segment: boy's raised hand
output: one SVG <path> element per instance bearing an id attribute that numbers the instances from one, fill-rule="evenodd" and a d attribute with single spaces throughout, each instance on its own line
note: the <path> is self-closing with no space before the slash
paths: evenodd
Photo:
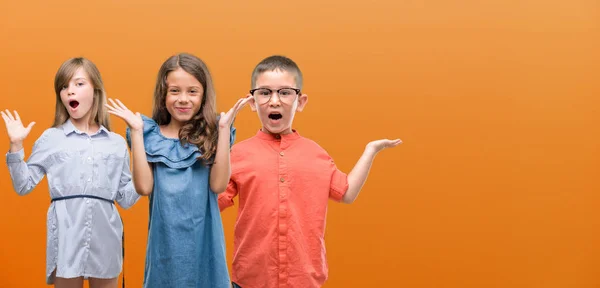
<path id="1" fill-rule="evenodd" d="M 23 140 L 27 137 L 35 123 L 36 122 L 30 122 L 27 127 L 24 127 L 17 111 L 14 111 L 14 117 L 8 110 L 0 111 L 0 113 L 5 123 L 7 131 L 8 136 L 11 144 L 22 144 Z"/>
<path id="2" fill-rule="evenodd" d="M 108 109 L 108 113 L 112 114 L 124 120 L 130 128 L 130 129 L 135 131 L 139 131 L 143 129 L 143 122 L 140 112 L 135 113 L 131 112 L 120 100 L 116 99 L 116 102 L 110 98 L 108 99 L 112 105 L 108 104 L 105 105 Z"/>
<path id="3" fill-rule="evenodd" d="M 371 150 L 375 154 L 379 152 L 384 149 L 394 147 L 402 143 L 402 139 L 396 139 L 392 140 L 388 139 L 379 139 L 381 140 L 376 140 L 371 142 L 367 144 L 367 149 Z"/>
<path id="4" fill-rule="evenodd" d="M 219 122 L 219 128 L 223 129 L 224 128 L 230 129 L 229 128 L 234 121 L 235 118 L 238 112 L 253 98 L 250 94 L 249 96 L 239 99 L 236 103 L 227 113 L 221 112 Z"/>

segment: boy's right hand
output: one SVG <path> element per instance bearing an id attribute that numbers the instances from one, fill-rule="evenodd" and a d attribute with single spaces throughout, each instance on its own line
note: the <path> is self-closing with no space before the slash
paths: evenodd
<path id="1" fill-rule="evenodd" d="M 3 111 L 0 111 L 0 113 L 4 121 L 6 126 L 7 132 L 11 145 L 10 152 L 16 152 L 23 148 L 22 144 L 24 140 L 30 132 L 35 122 L 30 122 L 28 126 L 24 127 L 17 111 L 14 111 L 14 116 L 7 110 Z"/>
<path id="2" fill-rule="evenodd" d="M 112 105 L 106 103 L 106 107 L 109 108 L 108 113 L 112 114 L 124 120 L 132 131 L 142 131 L 143 127 L 143 122 L 140 112 L 135 113 L 131 112 L 123 103 L 116 99 L 116 102 L 110 98 L 108 99 Z"/>

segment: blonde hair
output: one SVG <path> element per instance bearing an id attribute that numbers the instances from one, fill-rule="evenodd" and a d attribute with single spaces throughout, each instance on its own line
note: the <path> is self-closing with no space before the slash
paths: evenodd
<path id="1" fill-rule="evenodd" d="M 91 109 L 91 116 L 89 120 L 89 124 L 97 124 L 103 126 L 110 131 L 110 127 L 109 114 L 105 106 L 106 102 L 106 94 L 100 72 L 99 71 L 94 63 L 87 59 L 82 57 L 75 58 L 71 58 L 63 63 L 58 70 L 55 76 L 54 86 L 56 95 L 55 120 L 52 127 L 57 127 L 63 124 L 69 119 L 69 115 L 67 109 L 62 102 L 60 94 L 62 88 L 68 84 L 78 69 L 82 68 L 89 78 L 93 88 L 93 103 Z"/>

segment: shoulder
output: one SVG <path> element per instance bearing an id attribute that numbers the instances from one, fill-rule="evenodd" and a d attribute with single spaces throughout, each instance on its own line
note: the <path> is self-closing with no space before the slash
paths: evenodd
<path id="1" fill-rule="evenodd" d="M 160 133 L 160 129 L 158 125 L 153 119 L 148 117 L 144 115 L 141 115 L 143 122 L 143 130 L 144 140 L 147 141 L 151 141 L 159 139 L 161 135 Z M 131 142 L 131 130 L 128 126 L 126 129 L 126 134 L 125 139 L 127 144 L 130 146 Z"/>
<path id="2" fill-rule="evenodd" d="M 34 144 L 34 147 L 39 149 L 40 148 L 45 147 L 49 145 L 56 145 L 55 141 L 61 139 L 65 138 L 65 136 L 64 132 L 60 126 L 58 127 L 52 127 L 45 130 L 42 133 L 37 139 Z"/>
<path id="3" fill-rule="evenodd" d="M 246 154 L 251 153 L 257 150 L 256 148 L 261 140 L 254 136 L 247 139 L 245 139 L 239 142 L 232 146 L 231 152 L 231 156 L 232 158 L 237 157 L 242 157 Z"/>
<path id="4" fill-rule="evenodd" d="M 123 146 L 125 149 L 127 145 L 127 143 L 124 137 L 121 135 L 117 133 L 110 131 L 108 131 L 108 140 L 112 143 L 109 145 L 114 145 Z"/>
<path id="5" fill-rule="evenodd" d="M 143 131 L 144 147 L 146 153 L 147 161 L 151 163 L 155 163 L 160 162 L 172 168 L 184 168 L 192 166 L 197 161 L 201 154 L 197 146 L 192 144 L 183 144 L 177 139 L 167 138 L 160 133 L 160 128 L 156 122 L 152 119 L 143 115 L 141 116 L 144 123 Z M 130 128 L 127 128 L 126 136 L 127 144 L 131 146 Z"/>
<path id="6" fill-rule="evenodd" d="M 322 154 L 328 155 L 327 151 L 319 144 L 315 141 L 311 139 L 301 136 L 298 140 L 300 144 L 301 144 L 299 148 L 305 150 L 309 153 L 309 151 L 313 153 Z"/>

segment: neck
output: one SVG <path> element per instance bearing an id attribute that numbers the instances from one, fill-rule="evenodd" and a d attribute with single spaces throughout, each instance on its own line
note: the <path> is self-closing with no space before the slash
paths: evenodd
<path id="1" fill-rule="evenodd" d="M 90 123 L 90 122 L 88 117 L 83 117 L 79 119 L 75 119 L 71 118 L 70 119 L 72 123 L 77 129 L 78 130 L 88 134 L 92 134 L 97 132 L 99 129 L 99 125 L 96 123 Z"/>
<path id="2" fill-rule="evenodd" d="M 171 120 L 168 124 L 161 127 L 161 132 L 162 132 L 164 136 L 171 138 L 179 138 L 179 132 L 181 128 L 183 125 L 179 122 L 172 119 Z"/>
<path id="3" fill-rule="evenodd" d="M 274 136 L 279 135 L 285 135 L 293 133 L 293 131 L 291 127 L 288 128 L 278 133 L 274 133 L 270 131 L 264 127 L 262 127 L 261 130 L 263 132 Z"/>

